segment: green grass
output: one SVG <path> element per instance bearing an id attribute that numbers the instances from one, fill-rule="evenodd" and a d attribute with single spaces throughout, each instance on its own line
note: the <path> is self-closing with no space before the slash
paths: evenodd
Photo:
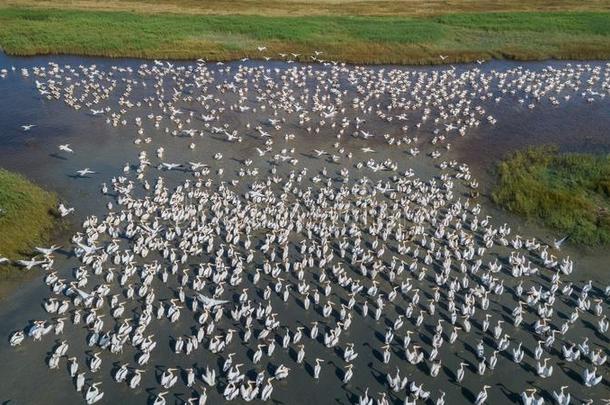
<path id="1" fill-rule="evenodd" d="M 5 170 L 0 169 L 0 255 L 15 260 L 31 253 L 33 246 L 37 243 L 45 242 L 53 228 L 55 221 L 52 211 L 57 201 L 55 195 L 45 191 L 22 176 Z M 0 273 L 2 273 L 7 266 L 1 266 Z"/>
<path id="2" fill-rule="evenodd" d="M 75 54 L 95 56 L 161 58 L 206 58 L 212 60 L 226 60 L 244 57 L 263 57 L 255 48 L 264 44 L 268 49 L 265 55 L 276 57 L 279 52 L 302 53 L 301 60 L 308 60 L 315 49 L 325 51 L 322 58 L 357 63 L 440 63 L 439 53 L 450 55 L 446 62 L 462 62 L 482 58 L 539 59 L 555 58 L 566 59 L 610 58 L 610 12 L 571 11 L 542 13 L 536 12 L 460 13 L 431 16 L 402 16 L 396 17 L 316 15 L 312 16 L 206 15 L 71 9 L 67 10 L 13 7 L 0 8 L 0 45 L 7 53 L 17 55 L 54 54 Z"/>
<path id="3" fill-rule="evenodd" d="M 559 154 L 556 148 L 546 146 L 515 152 L 498 166 L 498 183 L 492 194 L 492 200 L 509 211 L 540 221 L 545 225 L 563 234 L 569 234 L 571 241 L 585 245 L 604 245 L 610 243 L 610 155 L 604 156 L 581 154 Z"/>

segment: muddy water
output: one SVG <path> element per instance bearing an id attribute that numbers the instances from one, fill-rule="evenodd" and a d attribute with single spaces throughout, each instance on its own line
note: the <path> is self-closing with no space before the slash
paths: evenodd
<path id="1" fill-rule="evenodd" d="M 0 81 L 0 166 L 23 173 L 43 186 L 56 192 L 67 205 L 77 209 L 71 221 L 76 225 L 89 215 L 102 216 L 111 197 L 101 197 L 100 184 L 122 174 L 125 164 L 136 164 L 139 151 L 146 150 L 152 159 L 158 146 L 165 147 L 165 162 L 203 161 L 214 170 L 223 167 L 226 180 L 232 180 L 245 159 L 254 159 L 261 170 L 269 170 L 269 157 L 258 158 L 255 148 L 260 146 L 260 140 L 246 135 L 242 143 L 234 144 L 213 136 L 197 139 L 172 137 L 147 127 L 145 132 L 153 139 L 149 145 L 134 146 L 134 126 L 112 127 L 105 123 L 104 117 L 93 117 L 84 111 L 75 111 L 62 103 L 43 100 L 34 89 L 33 79 L 14 74 Z M 427 366 L 408 366 L 400 350 L 395 346 L 390 364 L 381 363 L 379 351 L 387 325 L 405 310 L 405 302 L 396 302 L 379 322 L 357 316 L 344 341 L 353 342 L 360 355 L 354 362 L 355 376 L 348 385 L 341 385 L 344 366 L 341 350 L 329 350 L 319 343 L 308 345 L 304 367 L 295 365 L 296 351 L 277 348 L 273 358 L 262 366 L 271 373 L 280 362 L 292 368 L 289 380 L 274 384 L 273 402 L 286 404 L 319 403 L 351 403 L 369 386 L 371 394 L 388 390 L 385 375 L 400 366 L 403 375 L 422 383 L 435 399 L 441 391 L 447 392 L 447 403 L 471 403 L 484 382 L 492 386 L 489 403 L 514 403 L 524 387 L 540 387 L 549 401 L 550 390 L 567 384 L 573 396 L 580 400 L 607 396 L 608 385 L 585 391 L 571 367 L 559 362 L 551 381 L 539 380 L 534 373 L 535 362 L 531 358 L 520 368 L 501 355 L 497 369 L 481 378 L 470 368 L 462 384 L 453 382 L 459 360 L 476 364 L 474 349 L 479 339 L 491 339 L 478 331 L 455 346 L 444 345 L 438 357 L 443 359 L 443 369 L 437 378 L 429 377 Z M 558 107 L 543 104 L 531 110 L 525 106 L 503 105 L 488 107 L 498 119 L 497 125 L 483 125 L 465 136 L 453 138 L 449 156 L 468 163 L 484 182 L 489 180 L 488 171 L 494 161 L 508 151 L 532 144 L 557 143 L 566 151 L 610 152 L 607 130 L 610 126 L 608 101 L 589 103 L 578 100 Z M 59 370 L 49 371 L 45 363 L 54 337 L 40 344 L 27 343 L 13 350 L 4 338 L 0 344 L 0 399 L 16 403 L 82 403 L 82 397 L 75 393 L 63 362 Z M 359 149 L 372 143 L 345 135 L 339 142 L 354 155 L 353 162 L 334 163 L 313 157 L 312 149 L 331 149 L 336 140 L 330 132 L 316 135 L 298 134 L 294 141 L 286 142 L 284 147 L 296 149 L 300 167 L 307 167 L 312 175 L 325 167 L 335 175 L 343 166 L 352 169 L 354 162 L 372 157 Z M 16 289 L 0 306 L 0 323 L 5 334 L 23 327 L 30 320 L 48 318 L 40 301 L 50 293 L 39 276 Z M 159 346 L 150 362 L 160 370 L 172 366 L 204 368 L 221 364 L 226 355 L 216 356 L 203 349 L 190 357 L 174 355 L 170 349 L 172 338 L 191 333 L 193 320 L 184 315 L 177 324 L 159 322 L 154 324 Z M 400 163 L 401 171 L 411 167 L 420 178 L 429 179 L 439 174 L 438 162 L 427 157 L 429 132 L 423 128 L 415 144 L 423 150 L 417 157 L 411 157 L 402 149 L 389 147 L 374 139 L 375 160 L 390 159 Z M 159 391 L 154 371 L 147 372 L 140 389 L 134 391 L 112 382 L 112 368 L 105 367 L 95 379 L 103 382 L 104 403 L 144 403 Z M 572 280 L 583 282 L 592 279 L 603 286 L 608 282 L 606 264 L 609 257 L 606 252 L 583 251 L 568 246 L 565 250 L 576 262 Z M 326 322 L 319 312 L 301 310 L 299 298 L 287 305 L 273 293 L 273 307 L 282 309 L 281 322 L 292 329 L 301 324 L 307 333 L 312 321 Z M 496 210 L 482 199 L 484 210 L 492 214 L 496 224 L 511 223 L 514 233 L 550 241 L 556 235 Z M 141 61 L 80 58 L 51 58 L 55 63 L 96 64 L 101 70 L 112 66 L 137 67 Z M 11 58 L 0 55 L 0 68 L 45 65 L 50 58 Z M 237 352 L 234 362 L 250 363 L 253 344 L 245 345 L 236 336 L 227 352 Z M 79 263 L 66 251 L 58 255 L 55 266 L 63 277 L 71 278 L 71 269 Z M 63 338 L 75 346 L 82 344 L 87 335 L 84 328 L 67 327 Z M 565 340 L 580 341 L 587 335 L 600 346 L 608 342 L 588 329 L 570 331 Z M 187 176 L 184 171 L 162 172 L 151 169 L 151 178 L 161 175 L 175 186 Z M 192 392 L 180 383 L 168 398 L 168 403 L 183 403 Z M 504 319 L 511 302 L 492 302 L 493 320 Z M 427 319 L 417 337 L 428 345 L 435 323 Z M 522 330 L 511 335 L 514 341 L 520 340 L 528 347 L 535 347 L 535 338 Z M 315 357 L 327 358 L 319 381 L 311 378 Z M 518 64 L 493 61 L 481 69 L 508 69 Z M 568 303 L 560 302 L 555 307 L 561 319 L 573 311 Z M 88 178 L 75 178 L 75 171 L 88 166 L 97 172 Z M 69 143 L 76 152 L 73 156 L 59 153 L 56 145 Z M 222 402 L 220 390 L 208 388 L 211 403 Z M 232 118 L 234 127 L 243 127 L 245 119 L 236 113 Z M 134 364 L 134 352 L 127 350 L 120 360 Z M 261 113 L 249 117 L 252 123 L 263 123 L 266 115 Z M 27 123 L 38 124 L 30 133 L 21 131 L 20 126 Z M 82 368 L 89 349 L 77 351 Z M 379 123 L 380 131 L 392 131 L 392 124 Z M 274 61 L 268 67 L 284 69 L 286 64 Z M 347 296 L 337 291 L 332 297 L 346 302 Z M 509 255 L 510 249 L 498 249 L 493 255 Z M 422 302 L 431 297 L 431 289 L 424 289 Z M 219 151 L 225 155 L 221 162 L 211 158 Z M 546 64 L 537 63 L 527 67 L 541 70 Z M 404 399 L 403 393 L 389 397 L 397 401 Z M 291 169 L 283 166 L 277 169 L 284 175 Z M 197 143 L 194 150 L 187 146 L 192 142 Z M 459 71 L 473 66 L 457 66 Z M 58 242 L 67 245 L 67 237 Z M 108 355 L 106 362 L 115 361 Z M 168 291 L 177 287 L 169 284 Z"/>

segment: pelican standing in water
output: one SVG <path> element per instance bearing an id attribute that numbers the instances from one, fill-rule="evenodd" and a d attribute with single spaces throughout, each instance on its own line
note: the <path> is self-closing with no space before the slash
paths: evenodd
<path id="1" fill-rule="evenodd" d="M 320 374 L 321 368 L 321 363 L 325 360 L 318 358 L 315 359 L 314 374 L 314 378 L 317 379 L 318 379 Z"/>
<path id="2" fill-rule="evenodd" d="M 101 385 L 101 381 L 97 383 L 91 384 L 87 391 L 85 395 L 85 399 L 88 405 L 89 404 L 93 404 L 98 402 L 103 398 L 104 394 L 104 393 L 99 390 L 98 386 Z"/>
<path id="3" fill-rule="evenodd" d="M 488 395 L 486 390 L 492 387 L 485 384 L 482 389 L 478 394 L 474 402 L 475 404 L 476 405 L 480 405 L 484 404 L 487 400 Z"/>

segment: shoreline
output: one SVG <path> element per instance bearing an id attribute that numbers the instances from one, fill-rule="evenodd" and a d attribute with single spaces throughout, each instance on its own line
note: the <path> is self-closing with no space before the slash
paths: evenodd
<path id="1" fill-rule="evenodd" d="M 0 265 L 0 301 L 6 296 L 9 288 L 31 279 L 30 272 L 17 265 L 18 260 L 31 258 L 34 245 L 46 243 L 60 239 L 66 228 L 65 223 L 54 213 L 58 198 L 56 194 L 45 189 L 30 180 L 21 173 L 0 169 L 0 205 L 5 211 L 5 218 L 0 217 L 0 257 L 6 258 L 11 261 Z"/>
<path id="2" fill-rule="evenodd" d="M 160 60 L 172 62 L 194 62 L 201 58 L 207 63 L 225 63 L 238 62 L 245 57 L 250 62 L 259 62 L 263 63 L 276 62 L 282 63 L 291 62 L 307 65 L 313 65 L 322 63 L 317 61 L 297 60 L 293 61 L 289 60 L 274 58 L 267 60 L 254 56 L 250 57 L 246 55 L 229 58 L 209 58 L 193 56 L 175 57 L 147 56 L 127 54 L 123 55 L 108 55 L 93 53 L 54 52 L 44 53 L 11 52 L 0 46 L 0 52 L 12 57 L 28 58 L 41 57 L 71 57 L 94 58 L 105 58 L 111 60 L 131 59 L 146 62 L 151 62 L 155 60 Z M 449 62 L 440 62 L 434 59 L 424 60 L 407 59 L 406 61 L 353 61 L 333 60 L 334 63 L 342 63 L 348 66 L 377 66 L 381 67 L 392 66 L 421 68 L 430 67 L 445 67 L 449 68 L 453 65 L 466 65 L 476 63 L 482 56 Z M 526 63 L 535 62 L 593 62 L 610 63 L 610 52 L 602 56 L 580 57 L 569 55 L 557 55 L 527 58 L 500 57 L 492 56 L 484 62 L 496 61 L 501 62 L 522 62 Z"/>
<path id="3" fill-rule="evenodd" d="M 177 57 L 171 58 L 135 56 L 110 56 L 94 54 L 62 52 L 54 53 L 12 53 L 3 48 L 0 43 L 0 54 L 14 58 L 28 59 L 41 58 L 70 58 L 95 59 L 89 62 L 93 64 L 99 63 L 99 59 L 106 59 L 110 61 L 123 61 L 149 63 L 158 60 L 163 62 L 178 63 L 196 62 L 200 59 L 209 64 L 220 63 L 234 63 L 243 62 L 240 58 L 223 59 L 188 57 L 181 58 Z M 358 62 L 332 61 L 332 63 L 343 64 L 348 67 L 411 68 L 415 69 L 465 67 L 477 65 L 477 59 L 454 62 L 447 62 L 435 60 L 420 63 L 410 62 L 401 63 L 383 62 Z M 597 58 L 586 58 L 582 59 L 567 57 L 563 58 L 551 57 L 538 58 L 534 59 L 494 58 L 486 59 L 484 63 L 557 63 L 595 63 L 610 64 L 610 53 L 606 56 Z M 281 63 L 285 64 L 292 63 L 308 66 L 322 65 L 321 61 L 305 60 L 292 60 L 276 58 L 264 59 L 257 55 L 247 59 L 245 63 L 253 64 L 258 63 Z"/>

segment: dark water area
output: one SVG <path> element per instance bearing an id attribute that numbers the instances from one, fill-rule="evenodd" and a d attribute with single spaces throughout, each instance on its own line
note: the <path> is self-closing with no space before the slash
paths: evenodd
<path id="1" fill-rule="evenodd" d="M 7 78 L 0 78 L 0 167 L 22 173 L 40 185 L 57 193 L 67 205 L 76 208 L 71 220 L 75 229 L 90 215 L 103 216 L 112 197 L 100 195 L 101 184 L 123 174 L 124 166 L 135 167 L 139 151 L 146 151 L 154 163 L 150 170 L 166 178 L 172 188 L 186 179 L 186 170 L 157 171 L 156 149 L 164 147 L 164 162 L 205 162 L 219 179 L 231 180 L 247 159 L 255 160 L 254 166 L 269 171 L 269 156 L 258 157 L 255 148 L 261 147 L 261 138 L 246 134 L 242 143 L 230 143 L 215 135 L 196 138 L 168 135 L 145 121 L 143 137 L 151 137 L 150 144 L 134 145 L 135 125 L 113 126 L 106 123 L 106 116 L 92 116 L 87 106 L 78 111 L 59 101 L 49 101 L 40 96 L 30 68 L 53 62 L 62 65 L 96 65 L 98 69 L 127 68 L 135 69 L 152 61 L 71 57 L 10 57 L 0 53 L 0 70 L 8 68 Z M 537 387 L 550 404 L 552 391 L 567 384 L 576 404 L 591 398 L 597 404 L 610 393 L 607 363 L 597 370 L 605 376 L 601 384 L 593 389 L 584 388 L 579 373 L 591 365 L 583 360 L 575 366 L 562 360 L 558 343 L 552 351 L 555 373 L 551 379 L 538 379 L 532 354 L 538 339 L 530 330 L 512 330 L 510 312 L 515 304 L 510 297 L 500 297 L 489 306 L 493 324 L 502 319 L 511 331 L 511 347 L 520 340 L 528 351 L 525 362 L 518 366 L 512 362 L 509 350 L 499 354 L 499 366 L 483 376 L 477 375 L 476 343 L 485 340 L 487 357 L 493 352 L 493 336 L 478 329 L 482 319 L 475 320 L 472 334 L 440 348 L 441 370 L 439 377 L 430 377 L 428 361 L 413 366 L 407 363 L 399 343 L 392 345 L 392 362 L 384 365 L 380 351 L 386 330 L 408 305 L 401 299 L 385 310 L 382 319 L 376 322 L 370 315 L 365 320 L 356 309 L 352 327 L 342 335 L 342 344 L 332 349 L 308 338 L 304 365 L 296 365 L 296 345 L 284 350 L 279 343 L 273 358 L 265 358 L 258 369 L 271 374 L 280 363 L 292 368 L 289 379 L 274 383 L 273 404 L 353 404 L 368 386 L 371 397 L 385 391 L 390 403 L 403 403 L 405 392 L 391 393 L 385 377 L 400 367 L 402 375 L 424 386 L 435 400 L 445 391 L 447 404 L 473 403 L 483 384 L 491 385 L 489 404 L 517 403 L 524 388 Z M 485 102 L 486 112 L 498 119 L 494 125 L 484 122 L 461 137 L 453 131 L 446 135 L 452 148 L 438 159 L 431 159 L 433 130 L 425 125 L 411 133 L 414 143 L 404 148 L 391 148 L 378 136 L 368 141 L 345 134 L 339 141 L 328 127 L 315 136 L 300 132 L 292 115 L 286 126 L 297 134 L 293 142 L 278 140 L 275 149 L 295 147 L 299 163 L 295 170 L 307 167 L 309 178 L 327 167 L 334 176 L 342 168 L 354 169 L 355 162 L 370 159 L 398 161 L 402 173 L 411 167 L 420 179 L 439 178 L 439 162 L 448 158 L 467 163 L 481 183 L 481 189 L 486 191 L 493 180 L 492 168 L 506 153 L 532 145 L 556 144 L 565 152 L 610 153 L 610 99 L 597 96 L 590 102 L 581 96 L 555 106 L 544 99 L 533 108 L 510 100 L 494 103 L 493 96 Z M 45 362 L 56 343 L 64 339 L 74 346 L 82 369 L 94 349 L 85 347 L 86 327 L 67 327 L 63 335 L 48 337 L 41 343 L 26 342 L 14 349 L 7 342 L 8 333 L 23 328 L 29 321 L 48 318 L 40 300 L 50 294 L 39 275 L 15 288 L 0 304 L 0 323 L 3 331 L 0 343 L 0 402 L 20 404 L 75 404 L 84 402 L 67 375 L 65 360 L 57 370 L 49 370 Z M 171 348 L 175 337 L 192 334 L 193 318 L 186 310 L 178 323 L 160 322 L 154 324 L 158 345 L 139 390 L 112 382 L 115 369 L 123 362 L 135 366 L 134 350 L 129 349 L 119 358 L 104 355 L 104 367 L 94 379 L 101 382 L 105 394 L 101 403 L 152 403 L 160 390 L 156 377 L 168 367 L 220 368 L 228 352 L 236 352 L 234 362 L 251 363 L 255 338 L 247 345 L 237 335 L 226 352 L 215 356 L 204 348 L 190 357 L 174 354 Z M 565 280 L 583 284 L 593 279 L 596 297 L 609 282 L 607 264 L 610 256 L 606 251 L 586 250 L 568 245 L 560 252 L 575 260 L 575 272 Z M 328 330 L 327 319 L 317 310 L 304 311 L 299 297 L 286 304 L 274 293 L 270 302 L 281 311 L 282 333 L 302 325 L 307 335 L 314 320 L 321 323 L 321 336 Z M 496 209 L 483 195 L 478 201 L 497 227 L 507 221 L 524 239 L 534 235 L 549 245 L 557 235 Z M 575 65 L 585 62 L 519 62 L 493 61 L 480 65 L 456 65 L 456 73 L 479 69 L 483 72 L 510 70 L 522 66 L 531 71 Z M 607 351 L 609 338 L 598 333 L 592 323 L 583 329 L 571 329 L 561 342 L 580 342 L 588 336 L 592 346 Z M 354 378 L 345 386 L 341 381 L 346 365 L 342 357 L 345 342 L 353 342 L 359 354 L 354 363 Z M 314 156 L 312 149 L 332 150 L 336 141 L 355 157 L 349 164 L 345 159 L 335 163 Z M 248 123 L 264 125 L 269 115 L 261 111 L 248 115 L 228 113 L 230 127 L 243 128 Z M 409 321 L 407 327 L 428 351 L 436 322 L 428 317 L 419 329 Z M 74 267 L 81 265 L 69 251 L 55 258 L 60 276 L 71 280 Z M 280 62 L 247 61 L 240 64 L 255 67 L 263 64 L 271 73 L 303 65 Z M 193 393 L 180 382 L 167 398 L 167 403 L 184 403 Z M 447 70 L 447 67 L 366 67 L 372 71 L 401 70 L 428 73 Z M 559 299 L 555 306 L 557 324 L 566 320 L 573 311 L 573 302 Z M 397 133 L 397 123 L 370 119 L 378 133 Z M 210 404 L 225 403 L 222 393 L 223 383 L 207 388 Z M 462 384 L 454 380 L 460 360 L 470 363 Z M 326 358 L 319 381 L 312 378 L 315 357 Z M 494 247 L 488 258 L 507 258 L 511 247 Z M 248 276 L 243 287 L 259 292 L 272 281 L 265 279 L 256 287 Z M 422 305 L 426 305 L 434 292 L 432 283 L 422 287 Z M 89 167 L 97 173 L 86 178 L 74 177 L 77 170 Z M 350 296 L 338 289 L 331 294 L 337 302 L 346 303 Z M 59 144 L 70 144 L 76 153 L 68 155 L 57 150 Z M 386 179 L 389 174 L 365 172 L 373 180 Z M 211 71 L 240 65 L 236 63 L 208 66 Z M 534 309 L 527 313 L 525 323 L 533 323 L 537 319 Z M 278 175 L 286 175 L 294 168 L 277 165 Z M 414 146 L 421 150 L 415 158 L 405 151 Z M 63 235 L 58 242 L 67 247 L 70 235 Z M 507 289 L 513 290 L 517 282 L 507 277 Z M 591 61 L 602 70 L 607 69 L 605 61 Z M 31 131 L 24 132 L 20 125 L 37 124 Z M 164 286 L 173 294 L 177 288 L 176 282 Z M 30 77 L 20 75 L 21 67 L 30 69 Z M 375 153 L 365 153 L 361 147 L 375 147 Z M 551 281 L 545 276 L 540 284 L 549 288 Z M 247 373 L 253 379 L 255 369 L 248 364 Z M 129 120 L 146 112 L 129 112 Z M 138 98 L 144 89 L 135 89 L 133 99 Z M 314 275 L 307 274 L 307 281 L 316 284 Z M 225 155 L 221 161 L 213 158 L 220 151 Z M 235 189 L 245 192 L 245 181 Z M 382 286 L 388 290 L 390 283 L 383 279 Z M 176 62 L 176 66 L 188 66 L 188 62 Z M 194 389 L 201 393 L 201 382 Z M 603 310 L 608 313 L 607 298 Z M 220 97 L 216 89 L 209 92 Z M 239 290 L 230 292 L 234 298 Z"/>
<path id="2" fill-rule="evenodd" d="M 581 153 L 604 154 L 610 153 L 610 109 L 605 101 L 589 103 L 579 100 L 565 105 L 556 106 L 544 104 L 536 106 L 532 111 L 525 106 L 517 106 L 513 108 L 500 108 L 493 110 L 498 120 L 492 131 L 485 129 L 472 131 L 464 139 L 454 143 L 456 156 L 468 162 L 476 169 L 478 174 L 485 176 L 486 171 L 492 170 L 497 162 L 511 153 L 531 146 L 554 145 L 563 153 Z"/>

